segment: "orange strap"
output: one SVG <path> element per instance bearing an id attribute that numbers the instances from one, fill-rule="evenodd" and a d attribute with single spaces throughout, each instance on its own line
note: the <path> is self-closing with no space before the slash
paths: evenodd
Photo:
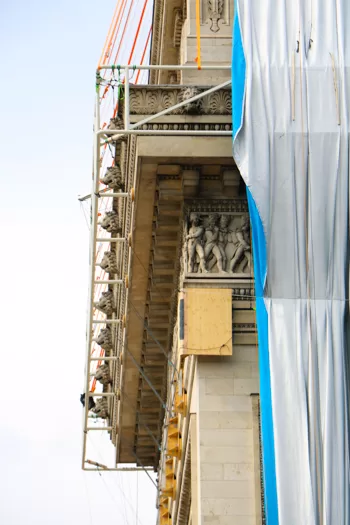
<path id="1" fill-rule="evenodd" d="M 143 19 L 148 0 L 145 0 L 142 11 L 139 21 L 136 33 L 133 44 L 130 54 L 128 62 L 128 65 L 132 63 L 131 62 L 135 48 L 138 37 Z"/>
<path id="2" fill-rule="evenodd" d="M 129 19 L 132 9 L 134 0 L 131 0 L 128 11 L 126 19 L 124 25 L 118 48 L 114 59 L 112 63 L 115 64 L 117 64 L 117 60 L 123 41 L 125 33 L 127 29 Z"/>
<path id="3" fill-rule="evenodd" d="M 120 1 L 118 1 L 114 12 L 111 24 L 109 28 L 105 43 L 102 51 L 98 66 L 105 65 L 108 60 L 109 53 L 112 43 L 115 38 L 115 31 L 119 16 L 120 18 L 121 6 Z"/>
<path id="4" fill-rule="evenodd" d="M 151 25 L 148 35 L 143 52 L 141 59 L 140 65 L 142 65 L 144 60 L 145 55 L 147 50 L 150 38 L 152 30 L 152 26 Z M 142 70 L 138 70 L 137 75 L 135 80 L 135 84 L 139 83 L 138 82 L 141 71 Z"/>
<path id="5" fill-rule="evenodd" d="M 200 0 L 196 0 L 196 27 L 197 47 L 197 56 L 196 60 L 198 67 L 198 69 L 201 69 L 201 56 L 200 35 Z"/>
<path id="6" fill-rule="evenodd" d="M 126 0 L 122 0 L 120 8 L 120 11 L 118 19 L 118 26 L 116 26 L 115 37 L 109 53 L 109 63 L 115 64 L 115 61 L 111 62 L 112 60 L 112 55 L 114 51 L 115 46 L 118 39 L 118 37 L 123 19 L 126 6 Z"/>

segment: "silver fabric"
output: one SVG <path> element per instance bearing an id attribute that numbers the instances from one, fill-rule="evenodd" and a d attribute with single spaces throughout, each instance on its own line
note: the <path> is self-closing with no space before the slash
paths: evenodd
<path id="1" fill-rule="evenodd" d="M 243 177 L 253 196 L 262 220 L 267 245 L 267 272 L 264 296 L 268 315 L 268 325 L 279 525 L 349 525 L 349 380 L 348 369 L 349 335 L 349 191 L 350 0 L 308 0 L 294 2 L 270 0 L 238 0 L 238 13 L 246 62 L 245 100 L 243 125 L 234 142 L 234 156 Z"/>

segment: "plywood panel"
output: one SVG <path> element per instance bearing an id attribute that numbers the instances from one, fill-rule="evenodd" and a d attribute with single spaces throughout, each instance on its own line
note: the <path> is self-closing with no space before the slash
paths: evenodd
<path id="1" fill-rule="evenodd" d="M 232 293 L 230 289 L 215 288 L 187 288 L 184 294 L 185 320 L 185 335 L 183 351 L 182 353 L 188 355 L 232 355 Z"/>

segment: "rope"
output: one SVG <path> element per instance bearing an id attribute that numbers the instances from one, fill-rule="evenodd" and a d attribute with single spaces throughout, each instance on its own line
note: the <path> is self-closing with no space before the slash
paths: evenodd
<path id="1" fill-rule="evenodd" d="M 123 40 L 128 24 L 134 1 L 135 0 L 131 0 L 131 1 L 128 12 L 123 30 L 119 44 L 114 60 L 113 59 L 113 64 L 117 64 L 117 61 L 118 57 L 121 47 Z"/>
<path id="2" fill-rule="evenodd" d="M 112 36 L 112 32 L 114 25 L 114 21 L 117 16 L 118 6 L 118 2 L 117 4 L 113 14 L 112 21 L 110 25 L 104 45 L 102 51 L 98 64 L 98 68 L 105 63 L 105 59 L 107 55 L 107 50 L 110 44 L 109 45 Z"/>
<path id="3" fill-rule="evenodd" d="M 107 36 L 105 44 L 98 66 L 99 67 L 106 64 L 112 53 L 114 48 L 121 21 L 122 15 L 122 2 L 118 1 Z M 119 21 L 119 25 L 117 29 L 117 27 Z M 106 74 L 106 72 L 103 73 Z"/>
<path id="4" fill-rule="evenodd" d="M 145 56 L 148 46 L 150 39 L 150 38 L 152 31 L 152 25 L 149 30 L 149 31 L 146 42 L 141 59 L 140 65 L 142 65 L 144 60 Z M 138 70 L 135 82 L 137 84 L 138 82 L 141 71 L 142 70 Z"/>
<path id="5" fill-rule="evenodd" d="M 128 65 L 130 64 L 133 56 L 137 40 L 139 34 L 143 19 L 148 0 L 145 0 L 137 28 L 133 44 L 131 51 L 129 56 Z"/>

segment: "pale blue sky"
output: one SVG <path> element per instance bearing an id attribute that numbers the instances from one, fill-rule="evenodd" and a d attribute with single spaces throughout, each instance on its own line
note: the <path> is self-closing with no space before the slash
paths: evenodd
<path id="1" fill-rule="evenodd" d="M 0 523 L 7 525 L 94 525 L 107 518 L 111 524 L 130 525 L 135 523 L 135 475 L 105 474 L 101 476 L 81 472 L 81 408 L 79 397 L 82 390 L 85 358 L 85 324 L 88 272 L 88 230 L 76 196 L 89 190 L 92 164 L 92 132 L 95 70 L 117 0 L 55 0 L 0 0 L 0 100 L 1 254 L 0 261 L 1 293 L 0 314 L 2 335 L 0 348 L 2 416 L 0 422 Z M 155 489 L 144 473 L 139 475 L 139 523 L 145 525 L 155 522 Z"/>

